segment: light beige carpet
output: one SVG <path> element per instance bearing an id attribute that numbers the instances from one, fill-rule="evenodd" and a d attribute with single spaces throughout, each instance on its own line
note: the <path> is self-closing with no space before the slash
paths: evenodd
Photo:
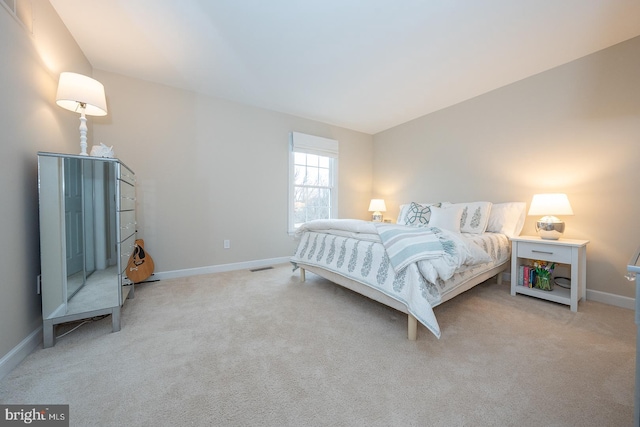
<path id="1" fill-rule="evenodd" d="M 122 312 L 122 331 L 112 334 L 110 318 L 86 325 L 59 340 L 53 349 L 39 349 L 0 382 L 0 403 L 70 404 L 71 426 L 281 425 L 378 426 L 626 426 L 632 425 L 635 351 L 635 328 L 632 311 L 587 301 L 580 303 L 578 314 L 564 306 L 523 296 L 510 297 L 508 286 L 485 283 L 435 309 L 443 334 L 439 341 L 420 324 L 416 343 L 406 339 L 406 316 L 308 273 L 304 285 L 288 264 L 260 272 L 239 271 L 138 285 L 135 299 L 127 301 Z"/>

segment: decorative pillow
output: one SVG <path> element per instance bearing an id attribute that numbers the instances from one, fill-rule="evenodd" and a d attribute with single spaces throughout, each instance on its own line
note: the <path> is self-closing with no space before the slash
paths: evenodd
<path id="1" fill-rule="evenodd" d="M 440 208 L 441 207 L 431 206 L 431 216 L 429 222 L 429 226 L 436 227 L 456 232 L 460 232 L 461 220 L 464 208 L 462 206 L 450 205 L 449 206 Z"/>
<path id="2" fill-rule="evenodd" d="M 431 214 L 431 210 L 429 206 L 425 206 L 412 202 L 409 207 L 406 217 L 405 225 L 416 226 L 424 226 L 428 225 Z"/>
<path id="3" fill-rule="evenodd" d="M 415 225 L 417 226 L 422 224 L 409 224 L 408 221 L 408 217 L 409 211 L 414 204 L 417 205 L 417 210 L 425 207 L 436 206 L 440 206 L 440 203 L 428 203 L 430 202 L 421 203 L 411 202 L 410 204 L 406 204 L 400 205 L 400 211 L 396 223 L 403 225 Z M 427 216 L 431 215 L 429 213 Z M 427 218 L 427 223 L 429 219 Z"/>
<path id="4" fill-rule="evenodd" d="M 493 204 L 490 213 L 486 231 L 500 233 L 507 235 L 509 237 L 514 237 L 519 235 L 523 227 L 526 217 L 526 202 L 509 202 L 503 203 Z"/>
<path id="5" fill-rule="evenodd" d="M 464 233 L 483 234 L 486 230 L 492 204 L 491 202 L 481 201 L 482 202 L 460 203 L 453 204 L 450 206 L 461 206 L 463 209 L 460 227 L 460 231 Z"/>

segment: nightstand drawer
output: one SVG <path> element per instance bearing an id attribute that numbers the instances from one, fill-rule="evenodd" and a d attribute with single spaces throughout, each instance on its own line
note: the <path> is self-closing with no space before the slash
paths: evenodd
<path id="1" fill-rule="evenodd" d="M 549 244 L 537 243 L 519 242 L 517 252 L 517 257 L 523 258 L 534 259 L 571 264 L 572 260 L 572 251 L 571 247 Z"/>

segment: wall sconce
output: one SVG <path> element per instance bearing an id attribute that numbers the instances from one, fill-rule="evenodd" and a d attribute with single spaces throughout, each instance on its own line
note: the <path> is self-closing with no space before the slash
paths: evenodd
<path id="1" fill-rule="evenodd" d="M 102 116 L 107 115 L 107 108 L 104 87 L 101 83 L 89 77 L 80 74 L 69 72 L 64 72 L 60 74 L 56 100 L 57 105 L 68 110 L 80 113 L 80 142 L 81 150 L 80 155 L 87 155 L 87 128 L 85 115 Z"/>
<path id="2" fill-rule="evenodd" d="M 368 211 L 373 212 L 372 217 L 372 222 L 382 222 L 383 217 L 381 212 L 386 212 L 386 207 L 385 203 L 383 199 L 372 199 L 369 206 Z"/>
<path id="3" fill-rule="evenodd" d="M 542 239 L 555 240 L 559 239 L 563 235 L 565 228 L 565 223 L 554 215 L 573 215 L 573 211 L 566 194 L 558 193 L 553 194 L 537 194 L 533 196 L 528 215 L 543 215 L 543 217 L 536 222 L 536 230 L 538 234 Z"/>

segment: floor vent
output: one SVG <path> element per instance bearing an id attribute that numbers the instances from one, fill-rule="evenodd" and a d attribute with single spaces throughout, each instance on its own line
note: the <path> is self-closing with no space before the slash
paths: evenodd
<path id="1" fill-rule="evenodd" d="M 249 270 L 252 272 L 257 272 L 267 270 L 273 269 L 273 267 L 272 266 L 269 266 L 265 267 L 258 268 L 252 269 Z"/>

